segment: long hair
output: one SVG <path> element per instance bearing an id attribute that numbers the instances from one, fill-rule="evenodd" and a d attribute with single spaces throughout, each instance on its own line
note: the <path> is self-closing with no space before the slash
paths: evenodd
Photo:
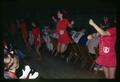
<path id="1" fill-rule="evenodd" d="M 67 18 L 67 14 L 68 12 L 67 11 L 63 9 L 59 9 L 58 11 L 63 14 L 63 18 Z"/>
<path id="2" fill-rule="evenodd" d="M 106 16 L 103 18 L 102 25 L 105 27 L 102 29 L 106 30 L 112 27 L 116 27 L 115 18 L 115 16 Z"/>

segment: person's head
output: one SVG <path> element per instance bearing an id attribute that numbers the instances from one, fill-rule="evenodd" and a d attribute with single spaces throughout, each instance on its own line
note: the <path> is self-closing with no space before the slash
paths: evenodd
<path id="1" fill-rule="evenodd" d="M 101 25 L 104 30 L 109 29 L 107 28 L 115 27 L 115 16 L 104 16 L 103 19 L 103 23 Z"/>
<path id="2" fill-rule="evenodd" d="M 104 24 L 108 24 L 108 17 L 106 16 L 105 15 L 103 19 L 104 23 Z"/>
<path id="3" fill-rule="evenodd" d="M 57 15 L 58 19 L 64 18 L 67 12 L 64 10 L 58 10 Z"/>
<path id="4" fill-rule="evenodd" d="M 33 20 L 32 23 L 33 28 L 34 27 L 38 27 L 39 25 L 38 21 L 37 20 Z"/>
<path id="5" fill-rule="evenodd" d="M 4 70 L 6 71 L 10 70 L 14 70 L 14 72 L 17 68 L 18 70 L 19 64 L 19 60 L 15 55 L 14 51 L 9 51 L 5 53 L 4 54 Z"/>

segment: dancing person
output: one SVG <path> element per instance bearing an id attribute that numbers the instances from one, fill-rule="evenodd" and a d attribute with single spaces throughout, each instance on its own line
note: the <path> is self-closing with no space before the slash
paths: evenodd
<path id="1" fill-rule="evenodd" d="M 100 37 L 99 44 L 99 55 L 97 59 L 96 58 L 96 63 L 100 65 L 102 65 L 104 73 L 106 79 L 113 79 L 115 78 L 116 66 L 117 66 L 116 59 L 115 45 L 116 43 L 116 28 L 114 24 L 114 20 L 111 16 L 111 18 L 108 18 L 107 26 L 103 28 L 98 26 L 92 19 L 89 20 L 89 24 L 98 32 L 96 33 L 94 33 L 88 36 L 88 39 L 91 39 L 95 37 L 95 36 L 99 36 Z"/>
<path id="2" fill-rule="evenodd" d="M 57 41 L 58 39 L 57 44 L 57 53 L 61 53 L 60 54 L 64 53 L 67 48 L 68 45 L 71 41 L 71 39 L 69 35 L 68 34 L 68 30 L 67 32 L 68 27 L 72 27 L 72 26 L 74 23 L 74 21 L 71 21 L 71 24 L 68 19 L 64 17 L 66 13 L 64 12 L 66 11 L 59 10 L 57 13 L 58 21 L 53 15 L 52 20 L 53 18 L 54 22 L 56 22 L 56 33 L 58 34 L 58 38 Z"/>
<path id="3" fill-rule="evenodd" d="M 31 51 L 32 50 L 28 41 L 29 34 L 28 33 L 27 26 L 24 20 L 23 19 L 19 21 L 19 20 L 16 21 L 18 26 L 18 28 L 20 28 L 22 36 L 23 39 L 28 52 L 29 54 Z"/>
<path id="4" fill-rule="evenodd" d="M 37 24 L 34 22 L 32 22 L 33 29 L 32 30 L 32 34 L 34 38 L 34 42 L 36 51 L 39 57 L 38 60 L 39 61 L 41 62 L 42 60 L 42 56 L 40 50 L 42 42 L 42 40 L 40 34 L 41 31 Z"/>

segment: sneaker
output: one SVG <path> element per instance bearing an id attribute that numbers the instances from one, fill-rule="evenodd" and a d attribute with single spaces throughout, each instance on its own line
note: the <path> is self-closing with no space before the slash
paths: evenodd
<path id="1" fill-rule="evenodd" d="M 29 75 L 29 79 L 36 79 L 39 75 L 38 71 L 37 73 L 36 71 L 33 75 L 31 74 Z"/>
<path id="2" fill-rule="evenodd" d="M 95 71 L 99 71 L 97 70 L 102 71 L 103 69 L 101 65 L 97 65 L 97 63 L 94 68 Z"/>
<path id="3" fill-rule="evenodd" d="M 25 70 L 22 70 L 23 73 L 21 77 L 20 75 L 20 79 L 26 79 L 28 75 L 31 70 L 29 66 L 27 65 L 25 67 Z"/>
<path id="4" fill-rule="evenodd" d="M 101 71 L 103 71 L 102 65 L 98 70 Z"/>

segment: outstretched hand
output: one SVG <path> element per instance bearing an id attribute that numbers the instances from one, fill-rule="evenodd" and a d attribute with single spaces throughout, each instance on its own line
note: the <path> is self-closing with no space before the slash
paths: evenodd
<path id="1" fill-rule="evenodd" d="M 72 22 L 68 25 L 71 29 L 73 27 L 74 23 L 74 21 L 70 21 Z"/>
<path id="2" fill-rule="evenodd" d="M 74 23 L 74 21 L 71 21 L 72 26 Z"/>
<path id="3" fill-rule="evenodd" d="M 57 20 L 53 15 L 52 18 L 54 21 L 55 22 L 57 22 Z"/>
<path id="4" fill-rule="evenodd" d="M 91 19 L 90 18 L 89 23 L 92 27 L 93 26 L 95 25 L 94 21 Z"/>
<path id="5" fill-rule="evenodd" d="M 55 18 L 53 15 L 52 17 L 53 21 Z"/>

